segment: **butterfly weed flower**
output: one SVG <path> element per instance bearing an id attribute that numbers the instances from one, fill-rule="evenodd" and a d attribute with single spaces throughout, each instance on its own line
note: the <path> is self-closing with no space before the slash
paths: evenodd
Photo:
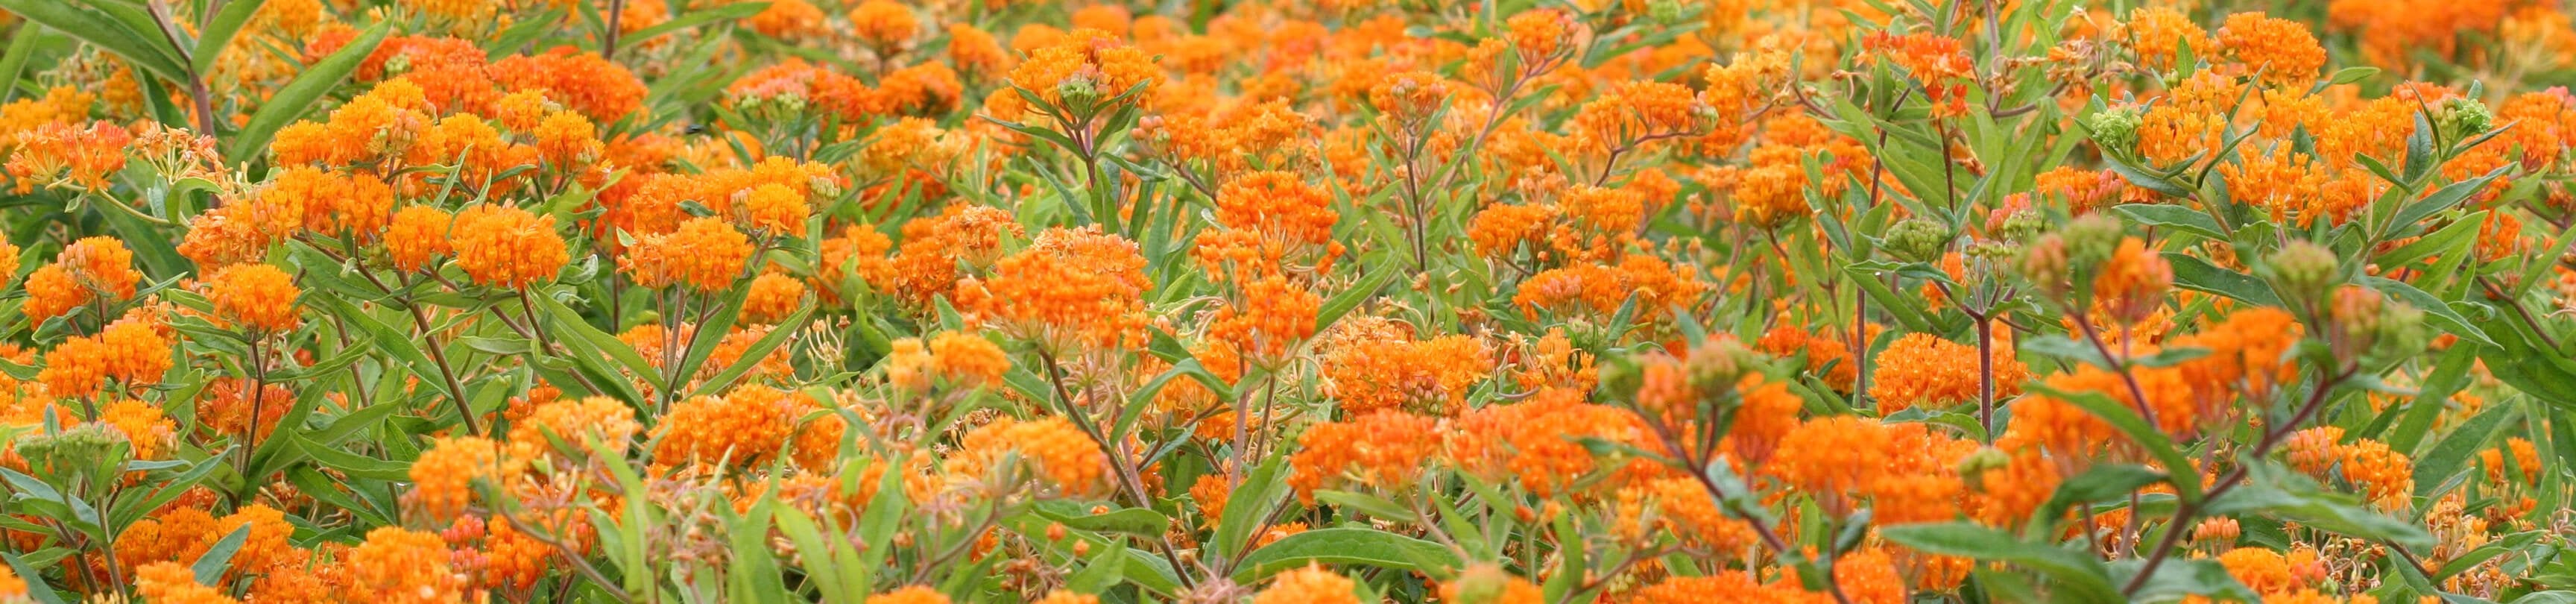
<path id="1" fill-rule="evenodd" d="M 383 244 L 389 260 L 395 269 L 405 272 L 416 272 L 430 268 L 435 260 L 454 252 L 450 231 L 455 216 L 439 208 L 426 205 L 410 205 L 394 213 L 389 222 Z"/>
<path id="2" fill-rule="evenodd" d="M 465 512 L 478 499 L 472 483 L 480 479 L 506 488 L 507 482 L 523 471 L 526 463 L 519 452 L 501 442 L 474 436 L 437 438 L 410 467 L 408 475 L 414 485 L 409 496 L 431 519 L 450 520 Z"/>
<path id="3" fill-rule="evenodd" d="M 1095 29 L 1077 28 L 1068 33 L 1059 41 L 1029 50 L 1027 55 L 1009 74 L 1008 81 L 1013 86 L 1035 96 L 1043 103 L 1070 120 L 1067 125 L 1088 125 L 1089 118 L 1115 107 L 1101 105 L 1116 99 L 1119 105 L 1151 104 L 1153 94 L 1150 88 L 1132 97 L 1120 98 L 1131 90 L 1160 78 L 1161 70 L 1149 56 L 1112 34 Z"/>
<path id="4" fill-rule="evenodd" d="M 880 594 L 867 596 L 863 604 L 948 604 L 951 600 L 945 595 L 927 586 L 911 586 Z"/>
<path id="5" fill-rule="evenodd" d="M 684 221 L 677 230 L 664 234 L 645 235 L 617 258 L 620 269 L 630 276 L 638 286 L 653 288 L 684 286 L 702 292 L 730 289 L 744 272 L 755 249 L 749 237 L 726 222 L 712 217 L 699 217 Z"/>
<path id="6" fill-rule="evenodd" d="M 593 443 L 612 454 L 622 455 L 632 448 L 632 438 L 643 430 L 632 409 L 624 403 L 605 397 L 562 398 L 539 405 L 524 419 L 514 420 L 509 434 L 510 450 L 528 452 L 555 452 L 571 459 L 586 459 L 591 456 Z"/>
<path id="7" fill-rule="evenodd" d="M 104 386 L 113 352 L 103 343 L 94 337 L 76 336 L 62 341 L 46 354 L 37 378 L 53 395 L 71 397 L 87 397 L 95 394 Z"/>
<path id="8" fill-rule="evenodd" d="M 80 127 L 55 121 L 17 134 L 11 144 L 14 149 L 5 165 L 5 172 L 16 181 L 18 193 L 28 193 L 38 184 L 107 195 L 108 179 L 126 166 L 133 137 L 129 129 L 110 123 L 96 121 Z"/>
<path id="9" fill-rule="evenodd" d="M 1109 457 L 1096 442 L 1069 421 L 1059 418 L 1020 421 L 1002 417 L 967 433 L 960 441 L 961 452 L 950 460 L 952 473 L 978 475 L 1000 469 L 1005 460 L 1014 459 L 1034 466 L 1035 476 L 1063 493 L 1078 497 L 1094 497 L 1107 494 L 1110 489 Z"/>
<path id="10" fill-rule="evenodd" d="M 1140 344 L 1146 320 L 1142 295 L 1152 286 L 1143 273 L 1145 263 L 1135 242 L 1088 227 L 1077 229 L 1055 228 L 1040 234 L 1027 249 L 996 261 L 989 277 L 968 279 L 958 284 L 958 309 L 1010 336 L 1037 343 L 1043 349 L 1058 354 L 1076 351 L 1076 346 L 1094 349 L 1124 348 Z"/>
<path id="11" fill-rule="evenodd" d="M 239 600 L 235 600 L 212 586 L 198 584 L 193 569 L 175 562 L 158 562 L 135 568 L 135 590 L 137 595 L 153 603 L 184 604 L 238 604 Z"/>
<path id="12" fill-rule="evenodd" d="M 213 305 L 216 315 L 253 333 L 281 333 L 293 330 L 301 320 L 296 300 L 302 291 L 294 285 L 292 278 L 282 270 L 268 264 L 238 264 L 219 270 L 211 276 L 206 296 Z"/>
<path id="13" fill-rule="evenodd" d="M 1425 461 L 1431 458 L 1442 445 L 1438 436 L 1446 432 L 1443 420 L 1394 410 L 1354 414 L 1349 420 L 1313 424 L 1298 438 L 1298 445 L 1289 456 L 1289 465 L 1297 469 L 1287 480 L 1303 500 L 1312 501 L 1314 490 L 1359 487 L 1399 491 L 1413 484 Z"/>
<path id="14" fill-rule="evenodd" d="M 2305 86 L 2314 80 L 2317 73 L 2327 62 L 2326 52 L 2306 25 L 2296 21 L 2271 17 L 2259 12 L 2237 12 L 2229 15 L 2216 33 L 2216 45 L 2267 84 L 2282 86 Z M 2209 46 L 2195 47 L 2195 52 L 2208 53 Z"/>
<path id="15" fill-rule="evenodd" d="M 801 396 L 762 386 L 743 386 L 721 397 L 695 396 L 675 404 L 656 426 L 652 456 L 656 466 L 671 467 L 686 463 L 706 468 L 720 465 L 745 468 L 761 466 L 779 452 L 789 436 L 795 420 L 789 398 Z"/>
<path id="16" fill-rule="evenodd" d="M 462 600 L 467 578 L 450 565 L 449 547 L 438 534 L 395 527 L 380 527 L 369 532 L 363 542 L 341 554 L 346 576 L 340 577 L 350 589 L 364 590 L 386 604 L 435 604 Z"/>
<path id="17" fill-rule="evenodd" d="M 1363 601 L 1357 595 L 1357 584 L 1348 578 L 1317 565 L 1311 565 L 1303 568 L 1291 569 L 1273 576 L 1269 585 L 1253 595 L 1251 604 L 1359 604 Z"/>
<path id="18" fill-rule="evenodd" d="M 453 221 L 453 245 L 457 263 L 476 284 L 514 289 L 525 289 L 541 280 L 552 279 L 569 261 L 567 244 L 555 229 L 553 216 L 537 216 L 515 206 L 477 205 L 458 212 Z"/>
<path id="19" fill-rule="evenodd" d="M 200 425 L 218 434 L 248 439 L 253 442 L 266 441 L 278 423 L 293 407 L 294 393 L 282 384 L 272 382 L 261 385 L 260 404 L 254 405 L 250 379 L 225 377 L 212 380 L 201 390 L 195 403 L 196 418 Z"/>
<path id="20" fill-rule="evenodd" d="M 874 51 L 880 61 L 886 61 L 903 51 L 919 32 L 920 24 L 911 7 L 889 0 L 865 0 L 852 9 L 847 17 L 852 27 L 851 35 Z"/>
<path id="21" fill-rule="evenodd" d="M 1979 400 L 1984 370 L 1979 366 L 1979 349 L 1928 334 L 1910 332 L 1889 345 L 1876 358 L 1871 376 L 1872 392 L 1882 413 L 1892 413 L 1916 406 L 1944 408 Z M 1994 396 L 2000 399 L 2018 395 L 2020 383 L 2028 380 L 2029 372 L 2021 362 L 2011 356 L 2009 346 L 2001 346 L 1992 359 Z"/>

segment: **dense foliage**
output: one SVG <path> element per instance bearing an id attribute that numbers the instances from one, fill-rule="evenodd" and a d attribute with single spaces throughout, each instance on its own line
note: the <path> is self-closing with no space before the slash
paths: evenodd
<path id="1" fill-rule="evenodd" d="M 1746 602 L 2576 602 L 2576 473 L 2576 95 L 2576 21 L 2548 0 L 1627 0 L 1441 2 L 870 0 L 0 0 L 0 563 L 0 602 L 74 603 L 757 602 L 1627 603 Z"/>

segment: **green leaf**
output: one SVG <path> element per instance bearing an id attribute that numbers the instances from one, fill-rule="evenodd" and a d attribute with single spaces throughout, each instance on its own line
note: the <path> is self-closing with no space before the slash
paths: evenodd
<path id="1" fill-rule="evenodd" d="M 2433 444 L 2432 450 L 2416 457 L 2413 465 L 2416 496 L 2431 497 L 2439 494 L 2432 492 L 2453 477 L 2471 469 L 2471 461 L 2502 427 L 2518 417 L 2521 405 L 2490 405 L 2486 410 L 2461 423 Z"/>
<path id="2" fill-rule="evenodd" d="M 1414 571 L 1439 576 L 1464 564 L 1457 554 L 1436 543 L 1369 528 L 1325 528 L 1290 535 L 1246 555 L 1230 578 L 1237 584 L 1254 584 L 1275 573 L 1312 564 L 1352 564 L 1402 571 Z"/>
<path id="3" fill-rule="evenodd" d="M 1372 268 L 1353 286 L 1333 296 L 1322 305 L 1316 319 L 1319 331 L 1329 327 L 1341 317 L 1356 309 L 1399 276 L 1408 273 L 1402 267 L 1403 259 L 1392 253 L 1377 266 Z"/>
<path id="4" fill-rule="evenodd" d="M 2246 484 L 2208 503 L 2204 512 L 2211 517 L 2253 513 L 2285 521 L 2294 521 L 2308 527 L 2357 538 L 2388 541 L 2414 549 L 2428 549 L 2434 545 L 2434 538 L 2421 527 L 2365 509 L 2353 496 L 2322 490 L 2306 477 L 2294 475 L 2265 463 L 2266 468 Z"/>
<path id="5" fill-rule="evenodd" d="M 2143 466 L 2128 464 L 2100 464 L 2060 484 L 2049 500 L 2040 508 L 2037 518 L 2052 520 L 2062 517 L 2064 511 L 2076 505 L 2117 499 L 2135 492 L 2139 489 L 2166 479 L 2166 474 Z"/>
<path id="6" fill-rule="evenodd" d="M 2047 575 L 2059 589 L 2053 594 L 2059 601 L 2112 603 L 2126 601 L 2113 586 L 2107 568 L 2091 555 L 2053 545 L 2025 542 L 1997 530 L 1975 524 L 1954 522 L 1893 526 L 1880 529 L 1881 537 L 1925 553 L 1958 556 L 2012 564 Z"/>
<path id="7" fill-rule="evenodd" d="M 1216 559 L 1231 559 L 1235 553 L 1242 552 L 1261 522 L 1265 522 L 1276 508 L 1283 503 L 1289 490 L 1284 474 L 1288 471 L 1284 456 L 1273 458 L 1245 474 L 1242 481 L 1232 492 L 1218 522 L 1211 546 Z"/>
<path id="8" fill-rule="evenodd" d="M 1071 529 L 1098 532 L 1111 532 L 1150 537 L 1163 535 L 1171 527 L 1171 519 L 1160 512 L 1145 508 L 1123 508 L 1096 514 L 1088 512 L 1088 506 L 1070 500 L 1055 500 L 1038 503 L 1032 509 L 1037 515 Z"/>
<path id="9" fill-rule="evenodd" d="M 218 585 L 229 566 L 229 562 L 246 540 L 252 525 L 247 523 L 237 528 L 214 544 L 191 565 L 196 583 L 209 586 Z"/>
<path id="10" fill-rule="evenodd" d="M 37 43 L 47 37 L 42 24 L 29 23 L 21 26 L 13 32 L 13 38 L 8 45 L 5 54 L 0 54 L 0 102 L 7 102 L 14 96 L 20 76 L 36 51 Z"/>
<path id="11" fill-rule="evenodd" d="M 115 16 L 75 3 L 58 0 L 0 0 L 0 10 L 6 10 L 30 21 L 69 35 L 127 59 L 137 67 L 172 82 L 185 82 L 190 71 L 173 53 L 176 49 L 168 47 L 161 32 L 135 29 Z"/>
<path id="12" fill-rule="evenodd" d="M 390 33 L 394 21 L 386 20 L 370 26 L 347 45 L 309 66 L 264 101 L 226 147 L 225 157 L 237 165 L 246 164 L 268 145 L 275 132 L 302 115 L 327 93 L 349 77 Z"/>
<path id="13" fill-rule="evenodd" d="M 2377 75 L 2381 70 L 2375 67 L 2360 66 L 2339 69 L 2330 75 L 2325 85 L 2329 86 L 2356 83 Z"/>
<path id="14" fill-rule="evenodd" d="M 2405 282 L 2374 276 L 2366 276 L 2362 280 L 2371 287 L 2424 311 L 2429 322 L 2465 340 L 2488 346 L 2498 346 L 2485 332 L 2455 310 L 2447 303 L 2431 294 Z"/>
<path id="15" fill-rule="evenodd" d="M 1092 556 L 1089 562 L 1076 571 L 1067 576 L 1064 589 L 1079 594 L 1097 595 L 1116 585 L 1123 579 L 1125 563 L 1130 557 L 1123 551 L 1112 551 Z"/>
<path id="16" fill-rule="evenodd" d="M 2384 253 L 2373 259 L 2374 263 L 2389 269 L 2403 268 L 2428 257 L 2453 255 L 2470 249 L 2483 223 L 2483 218 L 2473 220 L 2464 217 L 2436 231 Z"/>
<path id="17" fill-rule="evenodd" d="M 222 52 L 231 42 L 244 25 L 249 22 L 262 6 L 266 0 L 227 0 L 200 33 L 190 57 L 193 69 L 200 73 L 210 73 Z"/>
<path id="18" fill-rule="evenodd" d="M 676 31 L 718 21 L 732 21 L 758 14 L 769 6 L 770 2 L 738 2 L 710 8 L 693 8 L 682 15 L 618 38 L 618 48 L 624 49 Z"/>
<path id="19" fill-rule="evenodd" d="M 2281 306 L 2278 296 L 2266 283 L 2249 275 L 2216 266 L 2203 259 L 2179 252 L 2168 251 L 2163 253 L 2172 270 L 2175 284 L 2186 289 L 2221 295 L 2242 301 L 2267 306 Z"/>
<path id="20" fill-rule="evenodd" d="M 2133 184 L 2170 197 L 2186 199 L 2194 197 L 2191 190 L 2164 178 L 2153 175 L 2137 167 L 2106 154 L 2103 158 L 2106 165 L 2116 173 Z"/>
<path id="21" fill-rule="evenodd" d="M 2056 389 L 2037 382 L 2024 385 L 2027 390 L 2052 397 L 2079 407 L 2121 431 L 2153 457 L 2157 463 L 2168 468 L 2197 468 L 2180 451 L 2166 434 L 2149 423 L 2127 405 L 2099 392 L 2069 392 Z M 2202 490 L 2196 471 L 2167 475 L 2182 501 L 2197 501 Z"/>
<path id="22" fill-rule="evenodd" d="M 2113 211 L 2141 224 L 2166 227 L 2191 233 L 2213 240 L 2226 241 L 2222 227 L 2208 214 L 2181 205 L 2161 204 L 2124 204 L 2111 207 Z"/>
<path id="23" fill-rule="evenodd" d="M 369 314 L 359 309 L 346 299 L 336 296 L 307 296 L 308 303 L 318 304 L 354 328 L 365 333 L 381 351 L 409 369 L 423 382 L 439 390 L 453 400 L 464 400 L 463 393 L 452 390 L 437 365 L 416 345 L 412 336 L 382 323 Z"/>
<path id="24" fill-rule="evenodd" d="M 38 569 L 28 564 L 14 551 L 0 550 L 0 561 L 5 561 L 16 575 L 26 583 L 28 597 L 41 604 L 65 604 L 59 593 L 44 583 L 42 575 L 38 573 Z"/>
<path id="25" fill-rule="evenodd" d="M 2209 596 L 2222 601 L 2257 602 L 2261 597 L 2233 577 L 2224 566 L 2211 559 L 2181 559 L 2177 556 L 2162 563 L 2131 597 L 2132 601 L 2151 602 L 2179 600 L 2188 595 Z M 2135 577 L 2144 561 L 2133 558 L 2112 562 L 2110 566 L 2113 577 L 2123 584 Z"/>
<path id="26" fill-rule="evenodd" d="M 712 395 L 723 390 L 759 364 L 762 360 L 795 335 L 799 330 L 788 326 L 802 326 L 815 308 L 811 302 L 806 302 L 803 306 L 745 349 L 735 361 L 706 380 L 695 392 L 700 395 Z M 682 374 L 683 379 L 689 376 Z"/>
<path id="27" fill-rule="evenodd" d="M 646 359 L 631 346 L 591 325 L 575 311 L 551 296 L 535 296 L 535 303 L 543 314 L 548 332 L 555 334 L 559 342 L 576 352 L 575 361 L 590 361 L 582 356 L 601 357 L 617 362 L 636 378 L 649 380 L 659 375 L 652 362 Z"/>

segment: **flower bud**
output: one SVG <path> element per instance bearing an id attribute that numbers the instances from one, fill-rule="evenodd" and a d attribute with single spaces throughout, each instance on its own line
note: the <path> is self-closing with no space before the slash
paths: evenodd
<path id="1" fill-rule="evenodd" d="M 2070 266 L 2066 242 L 2060 234 L 2044 234 L 2024 250 L 2020 260 L 2019 267 L 2024 276 L 2045 290 L 2062 296 L 2069 288 Z"/>
<path id="2" fill-rule="evenodd" d="M 101 423 L 85 423 L 54 434 L 24 437 L 17 446 L 19 454 L 27 461 L 30 471 L 50 484 L 63 488 L 78 484 L 96 484 L 104 477 L 113 476 L 123 465 L 132 448 L 127 434 Z"/>
<path id="3" fill-rule="evenodd" d="M 2279 293 L 2294 305 L 2324 300 L 2332 286 L 2339 281 L 2338 261 L 2333 252 L 2321 246 L 2302 240 L 2295 240 L 2266 258 L 2264 268 Z"/>
<path id="4" fill-rule="evenodd" d="M 1684 365 L 1691 385 L 1705 396 L 1718 396 L 1730 389 L 1759 361 L 1758 355 L 1739 340 L 1729 338 L 1712 340 L 1691 351 Z"/>
<path id="5" fill-rule="evenodd" d="M 2445 141 L 2461 141 L 2485 133 L 2493 126 L 2494 114 L 2482 101 L 2463 97 L 2453 97 L 2444 101 L 2434 112 L 2432 121 L 2439 136 Z"/>
<path id="6" fill-rule="evenodd" d="M 2099 213 L 2076 218 L 2062 232 L 2066 247 L 2067 259 L 2071 267 L 2095 267 L 2111 260 L 2123 240 L 2124 226 L 2119 220 Z"/>
<path id="7" fill-rule="evenodd" d="M 1912 262 L 1928 262 L 1937 259 L 1945 250 L 1950 239 L 1947 229 L 1931 220 L 1919 218 L 1911 218 L 1893 225 L 1882 240 L 1882 244 L 1889 254 L 1901 260 Z"/>
<path id="8" fill-rule="evenodd" d="M 1490 563 L 1476 563 L 1465 568 L 1456 580 L 1456 597 L 1454 601 L 1458 604 L 1492 604 L 1500 601 L 1505 594 L 1511 579 L 1510 575 L 1498 566 Z"/>
<path id="9" fill-rule="evenodd" d="M 1988 472 L 2005 468 L 2010 465 L 2011 459 L 2009 455 L 1991 446 L 1986 446 L 1961 458 L 1957 471 L 1966 486 L 1973 491 L 1983 491 L 1982 478 Z"/>
<path id="10" fill-rule="evenodd" d="M 2125 153 L 2134 149 L 2138 141 L 2138 131 L 2142 124 L 2142 115 L 2134 106 L 2108 110 L 2088 116 L 2085 120 L 2095 142 L 2105 148 Z"/>

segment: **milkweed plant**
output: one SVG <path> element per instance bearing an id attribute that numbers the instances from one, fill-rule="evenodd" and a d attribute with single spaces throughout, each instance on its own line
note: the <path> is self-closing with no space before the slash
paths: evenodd
<path id="1" fill-rule="evenodd" d="M 1543 603 L 2576 603 L 2576 95 L 2576 6 L 2540 0 L 1154 0 L 0 0 L 0 602 L 79 603 Z"/>

